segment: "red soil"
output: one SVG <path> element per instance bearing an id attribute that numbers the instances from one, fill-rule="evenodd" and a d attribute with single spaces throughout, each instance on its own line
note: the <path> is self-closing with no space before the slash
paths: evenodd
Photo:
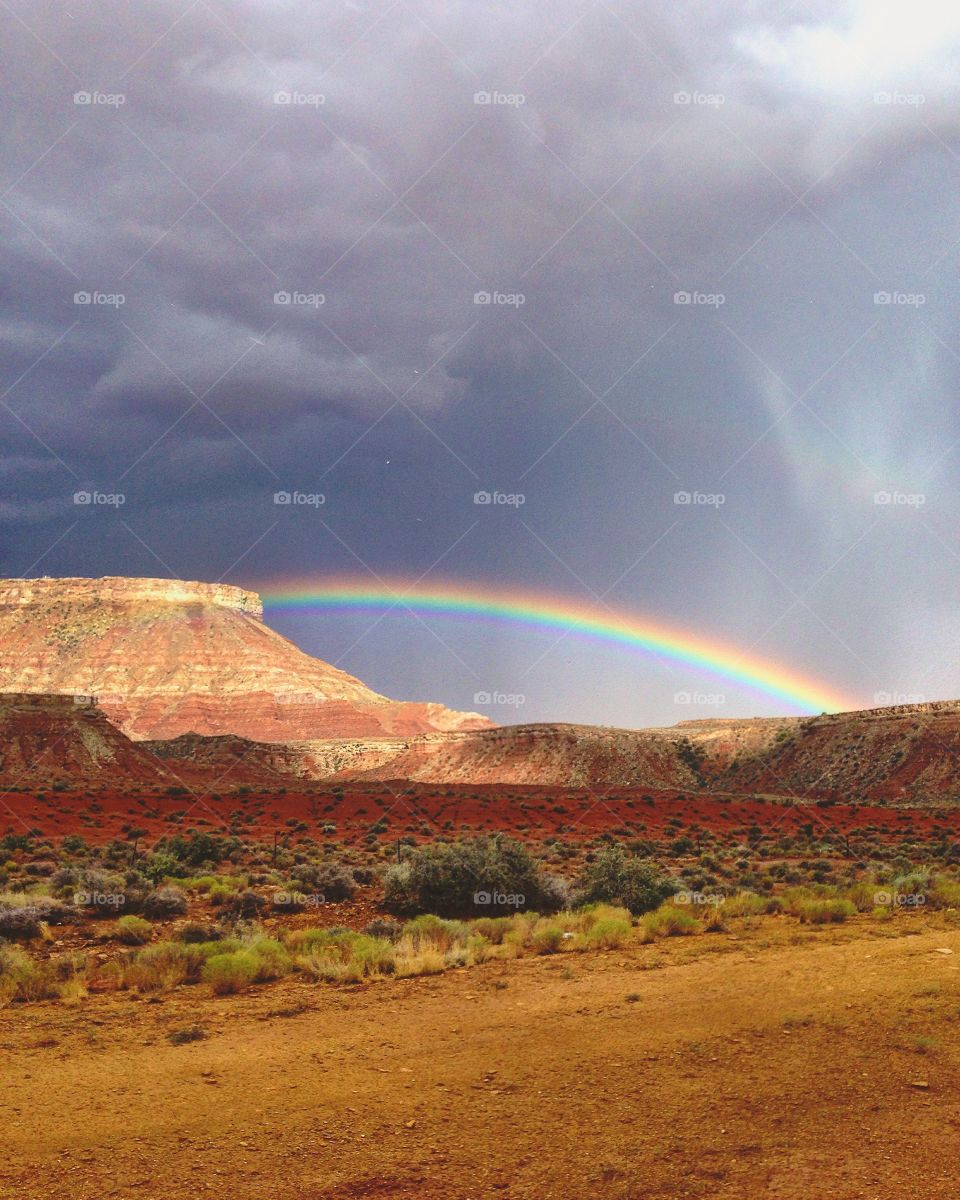
<path id="1" fill-rule="evenodd" d="M 380 820 L 387 824 L 377 829 L 384 839 L 412 836 L 418 840 L 486 831 L 506 831 L 530 842 L 549 837 L 573 843 L 608 831 L 618 837 L 661 840 L 695 835 L 697 829 L 729 841 L 748 841 L 751 829 L 768 838 L 792 835 L 811 825 L 815 836 L 847 848 L 843 838 L 851 838 L 850 853 L 857 853 L 857 836 L 869 829 L 881 840 L 900 841 L 908 837 L 950 836 L 957 823 L 957 809 L 915 809 L 862 805 L 821 806 L 754 799 L 723 799 L 709 794 L 627 789 L 607 793 L 573 789 L 486 785 L 415 785 L 399 782 L 392 784 L 348 785 L 336 792 L 320 786 L 307 790 L 212 793 L 198 789 L 172 796 L 161 790 L 98 790 L 39 793 L 14 791 L 0 796 L 0 834 L 31 829 L 54 839 L 76 832 L 95 845 L 124 835 L 125 827 L 145 829 L 147 840 L 197 827 L 219 834 L 232 830 L 245 839 L 270 839 L 277 833 L 343 842 L 361 841 Z M 287 822 L 303 822 L 308 828 L 296 831 Z M 332 822 L 337 832 L 327 835 L 322 828 Z"/>

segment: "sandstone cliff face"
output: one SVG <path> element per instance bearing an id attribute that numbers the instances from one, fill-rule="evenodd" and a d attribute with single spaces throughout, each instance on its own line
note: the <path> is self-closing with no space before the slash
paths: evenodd
<path id="1" fill-rule="evenodd" d="M 372 691 L 357 679 L 305 653 L 263 623 L 261 602 L 255 593 L 225 585 L 166 580 L 111 577 L 99 579 L 0 580 L 0 691 L 93 696 L 110 719 L 132 738 L 173 738 L 184 733 L 231 734 L 266 742 L 327 738 L 419 734 L 427 731 L 485 728 L 491 723 L 478 713 L 456 713 L 437 704 L 393 701 Z"/>

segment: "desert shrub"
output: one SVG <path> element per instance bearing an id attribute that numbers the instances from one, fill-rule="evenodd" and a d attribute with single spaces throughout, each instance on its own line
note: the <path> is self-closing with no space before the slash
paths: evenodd
<path id="1" fill-rule="evenodd" d="M 288 945 L 293 945 L 298 952 L 297 964 L 315 978 L 333 982 L 357 982 L 364 978 L 393 972 L 396 950 L 390 941 L 348 931 L 310 930 L 298 931 L 299 937 L 288 937 Z"/>
<path id="2" fill-rule="evenodd" d="M 929 870 L 919 869 L 896 876 L 892 881 L 890 890 L 903 896 L 924 896 L 930 891 L 933 880 Z"/>
<path id="3" fill-rule="evenodd" d="M 936 908 L 951 908 L 960 907 L 960 882 L 940 877 L 932 886 L 927 897 L 927 903 Z"/>
<path id="4" fill-rule="evenodd" d="M 186 981 L 190 972 L 191 963 L 187 948 L 181 944 L 165 941 L 147 947 L 136 955 L 125 971 L 124 980 L 127 986 L 147 991 L 173 987 Z"/>
<path id="5" fill-rule="evenodd" d="M 414 849 L 406 861 L 388 868 L 384 877 L 386 907 L 398 912 L 426 912 L 449 916 L 476 914 L 479 905 L 496 907 L 496 896 L 509 897 L 509 907 L 552 909 L 555 889 L 545 888 L 540 872 L 528 850 L 514 839 L 499 837 L 482 837 L 454 843 L 436 843 Z"/>
<path id="6" fill-rule="evenodd" d="M 724 914 L 721 907 L 712 904 L 702 915 L 701 919 L 703 932 L 725 932 L 729 929 Z"/>
<path id="7" fill-rule="evenodd" d="M 484 935 L 477 933 L 472 933 L 467 937 L 466 950 L 470 960 L 475 963 L 482 963 L 493 957 L 496 951 L 489 941 Z"/>
<path id="8" fill-rule="evenodd" d="M 70 894 L 75 890 L 82 873 L 79 867 L 67 866 L 57 870 L 49 877 L 49 885 L 54 895 L 64 896 Z"/>
<path id="9" fill-rule="evenodd" d="M 178 880 L 178 885 L 188 891 L 195 891 L 202 894 L 209 893 L 215 888 L 222 889 L 228 893 L 246 886 L 248 882 L 246 876 L 240 875 L 204 874 L 196 876 L 189 876 Z"/>
<path id="10" fill-rule="evenodd" d="M 123 877 L 97 868 L 81 870 L 74 881 L 57 889 L 57 894 L 70 900 L 89 917 L 112 917 L 139 902 L 139 894 L 129 896 Z"/>
<path id="11" fill-rule="evenodd" d="M 124 981 L 127 985 L 146 991 L 176 986 L 181 983 L 195 983 L 200 979 L 206 960 L 217 955 L 230 954 L 240 949 L 241 943 L 236 939 L 224 939 L 220 941 L 190 944 L 167 941 L 144 947 L 125 968 Z"/>
<path id="12" fill-rule="evenodd" d="M 219 953 L 207 959 L 202 970 L 202 978 L 204 982 L 209 983 L 214 994 L 219 995 L 235 993 L 244 990 L 256 980 L 260 966 L 256 955 L 248 950 L 239 950 L 233 953 Z"/>
<path id="13" fill-rule="evenodd" d="M 870 912 L 876 905 L 876 899 L 878 892 L 884 891 L 875 883 L 867 880 L 863 880 L 854 884 L 845 891 L 846 896 L 859 912 Z"/>
<path id="14" fill-rule="evenodd" d="M 16 941 L 30 940 L 39 937 L 41 932 L 40 923 L 41 919 L 40 911 L 36 906 L 28 904 L 0 907 L 0 938 Z"/>
<path id="15" fill-rule="evenodd" d="M 654 910 L 677 890 L 675 880 L 659 871 L 654 863 L 638 858 L 628 857 L 621 846 L 606 847 L 598 853 L 594 861 L 585 867 L 580 883 L 580 892 L 583 903 L 600 902 L 623 904 L 634 916 Z"/>
<path id="16" fill-rule="evenodd" d="M 612 949 L 621 946 L 631 934 L 632 927 L 629 920 L 613 917 L 603 917 L 590 925 L 583 935 L 584 944 L 592 948 Z"/>
<path id="17" fill-rule="evenodd" d="M 61 956 L 42 963 L 34 960 L 20 947 L 0 943 L 0 1005 L 16 1001 L 32 1001 L 56 997 L 69 986 L 75 987 L 74 982 L 78 975 L 79 962 L 71 956 Z"/>
<path id="18" fill-rule="evenodd" d="M 365 976 L 383 975 L 393 973 L 395 959 L 395 951 L 393 943 L 385 939 L 361 935 L 352 947 L 352 959 L 361 966 Z"/>
<path id="19" fill-rule="evenodd" d="M 363 931 L 368 937 L 383 939 L 393 942 L 397 941 L 401 935 L 404 927 L 402 923 L 388 917 L 376 917 L 367 924 Z"/>
<path id="20" fill-rule="evenodd" d="M 353 872 L 340 864 L 326 862 L 318 864 L 302 864 L 292 869 L 291 876 L 296 890 L 322 896 L 326 902 L 339 902 L 351 899 L 356 892 L 356 880 Z"/>
<path id="21" fill-rule="evenodd" d="M 185 943 L 194 944 L 217 941 L 223 936 L 220 930 L 215 926 L 209 926 L 199 922 L 188 922 L 178 930 L 176 935 L 179 940 Z"/>
<path id="22" fill-rule="evenodd" d="M 263 936 L 257 936 L 246 943 L 243 952 L 253 955 L 257 965 L 255 977 L 256 982 L 284 977 L 292 971 L 292 961 L 286 948 L 277 940 Z"/>
<path id="23" fill-rule="evenodd" d="M 171 885 L 166 885 L 155 889 L 146 896 L 143 902 L 143 911 L 147 917 L 158 920 L 169 919 L 186 914 L 188 904 L 186 894 L 179 888 Z"/>
<path id="24" fill-rule="evenodd" d="M 156 845 L 152 858 L 173 865 L 173 869 L 166 869 L 163 876 L 188 874 L 187 867 L 201 867 L 208 863 L 217 863 L 227 856 L 233 847 L 234 839 L 224 839 L 205 832 L 195 832 L 186 837 L 179 834 L 161 840 Z"/>
<path id="25" fill-rule="evenodd" d="M 152 933 L 152 927 L 149 921 L 137 916 L 128 914 L 120 917 L 117 922 L 117 936 L 120 941 L 128 945 L 142 945 L 148 942 Z"/>
<path id="26" fill-rule="evenodd" d="M 231 917 L 244 920 L 254 920 L 260 917 L 267 907 L 268 901 L 257 893 L 249 890 L 245 890 L 231 895 L 224 905 L 225 911 Z"/>
<path id="27" fill-rule="evenodd" d="M 407 861 L 390 865 L 383 874 L 384 905 L 398 914 L 411 914 L 417 912 L 419 905 L 419 899 L 412 863 Z"/>
<path id="28" fill-rule="evenodd" d="M 155 851 L 144 860 L 141 865 L 145 876 L 154 884 L 158 884 L 167 878 L 184 876 L 187 872 L 184 864 L 174 857 L 162 851 Z"/>
<path id="29" fill-rule="evenodd" d="M 218 882 L 209 886 L 207 894 L 211 904 L 215 906 L 221 906 L 228 902 L 235 895 L 235 889 L 224 883 Z"/>
<path id="30" fill-rule="evenodd" d="M 513 926 L 512 918 L 504 917 L 497 918 L 489 917 L 481 917 L 471 922 L 470 928 L 477 934 L 484 937 L 493 945 L 500 945 L 505 935 Z"/>
<path id="31" fill-rule="evenodd" d="M 425 914 L 405 923 L 403 936 L 417 948 L 426 947 L 434 948 L 445 953 L 458 943 L 464 942 L 467 935 L 467 926 L 460 922 L 441 918 L 431 914 Z"/>
<path id="32" fill-rule="evenodd" d="M 531 937 L 533 946 L 538 954 L 549 954 L 556 953 L 562 946 L 564 939 L 564 931 L 557 925 L 542 925 L 533 930 Z"/>
<path id="33" fill-rule="evenodd" d="M 560 876 L 545 873 L 540 876 L 540 887 L 537 899 L 537 907 L 543 912 L 556 912 L 570 908 L 572 897 L 572 890 L 569 883 Z"/>
<path id="34" fill-rule="evenodd" d="M 56 863 L 48 860 L 40 860 L 26 864 L 25 871 L 27 875 L 38 878 L 45 878 L 53 875 L 57 868 Z"/>
<path id="35" fill-rule="evenodd" d="M 840 898 L 811 898 L 797 901 L 793 910 L 802 923 L 818 925 L 832 923 L 842 923 L 857 912 L 855 905 L 851 901 Z"/>
<path id="36" fill-rule="evenodd" d="M 688 935 L 694 933 L 700 927 L 697 918 L 688 910 L 675 905 L 665 904 L 656 910 L 645 915 L 643 919 L 643 927 L 648 934 L 655 937 Z"/>
<path id="37" fill-rule="evenodd" d="M 765 897 L 749 891 L 741 891 L 725 898 L 720 907 L 723 916 L 731 918 L 748 917 L 779 911 L 781 904 L 777 898 Z"/>
<path id="38" fill-rule="evenodd" d="M 397 949 L 397 955 L 395 963 L 395 972 L 398 977 L 404 978 L 438 974 L 443 972 L 447 965 L 445 955 L 437 949 L 414 949 L 409 943 L 405 946 L 402 939 Z"/>

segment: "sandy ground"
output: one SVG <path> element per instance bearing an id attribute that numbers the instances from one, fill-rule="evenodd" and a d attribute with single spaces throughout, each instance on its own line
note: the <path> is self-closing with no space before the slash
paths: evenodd
<path id="1" fill-rule="evenodd" d="M 0 1197 L 120 1198 L 294 1200 L 359 1197 L 442 1200 L 586 1198 L 833 1200 L 929 1200 L 960 1195 L 960 931 L 928 918 L 902 917 L 883 926 L 862 920 L 831 930 L 808 930 L 785 918 L 769 918 L 739 935 L 715 934 L 610 952 L 492 963 L 432 977 L 345 989 L 286 980 L 237 997 L 212 999 L 200 988 L 182 988 L 156 1002 L 123 994 L 91 997 L 75 1009 L 48 1003 L 0 1011 Z M 207 1039 L 174 1046 L 168 1034 L 198 1022 Z"/>

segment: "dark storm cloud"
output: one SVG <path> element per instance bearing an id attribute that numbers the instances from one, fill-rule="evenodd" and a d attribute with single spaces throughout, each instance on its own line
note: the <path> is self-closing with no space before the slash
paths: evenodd
<path id="1" fill-rule="evenodd" d="M 459 3 L 111 2 L 11 2 L 0 10 L 5 95 L 0 334 L 4 351 L 2 506 L 7 571 L 25 571 L 60 537 L 38 570 L 219 575 L 242 557 L 240 577 L 332 567 L 420 573 L 472 529 L 443 565 L 459 575 L 555 587 L 659 613 L 783 658 L 804 642 L 809 668 L 866 693 L 917 657 L 917 619 L 891 600 L 877 622 L 859 585 L 870 565 L 843 553 L 878 515 L 887 522 L 865 538 L 896 572 L 918 534 L 870 503 L 878 487 L 930 490 L 924 538 L 943 539 L 951 514 L 949 457 L 918 481 L 958 432 L 952 407 L 955 225 L 939 200 L 955 175 L 957 21 L 934 5 L 850 4 Z M 285 517 L 272 533 L 271 492 L 280 485 L 327 491 L 326 528 Z M 492 486 L 529 495 L 522 514 L 477 513 L 471 493 Z M 72 492 L 86 486 L 126 492 L 124 512 L 77 514 Z M 673 493 L 696 488 L 727 493 L 723 513 L 678 511 Z M 592 683 L 578 715 L 635 717 L 625 682 L 608 709 Z M 950 588 L 954 563 L 939 554 L 926 565 L 932 597 Z M 826 572 L 837 586 L 827 620 L 804 591 Z M 925 294 L 924 308 L 875 304 L 881 291 Z M 677 304 L 676 293 L 721 294 L 722 304 Z M 520 300 L 477 304 L 485 292 Z M 642 715 L 669 717 L 658 699 Z"/>

